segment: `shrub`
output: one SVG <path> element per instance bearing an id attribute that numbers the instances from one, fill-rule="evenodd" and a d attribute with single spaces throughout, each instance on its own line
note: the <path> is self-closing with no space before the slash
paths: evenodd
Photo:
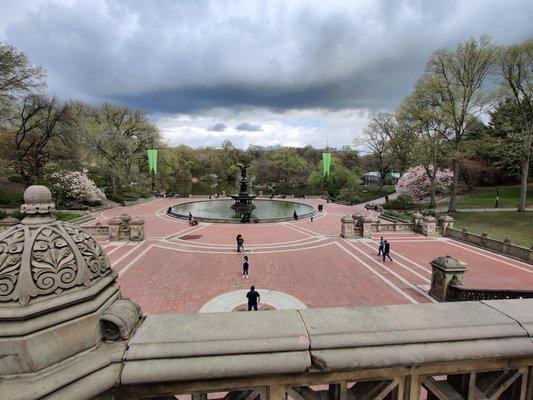
<path id="1" fill-rule="evenodd" d="M 8 177 L 9 181 L 18 183 L 22 183 L 24 182 L 24 178 L 19 174 L 13 174 Z"/>
<path id="2" fill-rule="evenodd" d="M 395 187 L 398 193 L 404 193 L 409 195 L 416 200 L 421 200 L 431 195 L 431 182 L 423 166 L 419 165 L 420 166 L 411 167 L 398 181 Z M 437 170 L 436 177 L 436 188 L 438 193 L 446 192 L 449 188 L 452 182 L 453 176 L 453 172 L 447 168 L 443 170 Z"/>
<path id="3" fill-rule="evenodd" d="M 408 210 L 415 209 L 416 205 L 413 201 L 412 197 L 410 195 L 403 193 L 395 199 L 391 200 L 387 202 L 382 205 L 384 209 L 391 210 Z"/>

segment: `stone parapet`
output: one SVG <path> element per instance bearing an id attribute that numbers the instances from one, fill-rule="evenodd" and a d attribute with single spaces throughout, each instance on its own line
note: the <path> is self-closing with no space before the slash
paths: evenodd
<path id="1" fill-rule="evenodd" d="M 359 380 L 373 381 L 377 391 L 386 381 L 391 388 L 408 392 L 406 399 L 418 399 L 420 387 L 439 389 L 432 376 L 441 376 L 448 373 L 468 375 L 477 371 L 492 371 L 503 374 L 509 371 L 525 380 L 529 379 L 528 370 L 533 364 L 533 327 L 533 299 L 478 302 L 425 304 L 373 307 L 316 309 L 249 313 L 229 313 L 149 316 L 137 329 L 129 341 L 102 342 L 92 350 L 34 374 L 0 377 L 0 392 L 9 394 L 9 399 L 56 398 L 90 399 L 107 390 L 110 399 L 190 393 L 241 390 L 266 387 L 267 398 L 283 399 L 287 395 L 298 393 L 302 385 L 347 382 Z M 278 389 L 283 394 L 273 395 Z"/>
<path id="2" fill-rule="evenodd" d="M 507 239 L 503 241 L 488 237 L 487 234 L 478 235 L 470 232 L 466 229 L 459 230 L 454 228 L 449 227 L 446 231 L 446 236 L 468 243 L 476 245 L 491 251 L 515 258 L 528 263 L 533 264 L 533 248 L 528 248 L 513 244 Z"/>

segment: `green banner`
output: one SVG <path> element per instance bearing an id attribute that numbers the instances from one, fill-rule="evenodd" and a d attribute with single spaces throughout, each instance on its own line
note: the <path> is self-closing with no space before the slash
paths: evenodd
<path id="1" fill-rule="evenodd" d="M 330 172 L 331 160 L 331 153 L 322 153 L 323 161 L 323 166 L 324 176 Z"/>
<path id="2" fill-rule="evenodd" d="M 155 149 L 151 149 L 147 150 L 148 155 L 149 171 L 150 172 L 154 171 L 153 172 L 155 175 L 157 172 L 157 150 Z"/>

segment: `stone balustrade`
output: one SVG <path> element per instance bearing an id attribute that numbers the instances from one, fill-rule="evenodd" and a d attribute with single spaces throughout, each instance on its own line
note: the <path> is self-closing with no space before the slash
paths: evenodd
<path id="1" fill-rule="evenodd" d="M 287 394 L 294 399 L 323 399 L 322 392 L 334 399 L 387 398 L 419 400 L 423 388 L 441 399 L 491 398 L 490 393 L 505 392 L 505 399 L 531 399 L 533 356 L 533 300 L 490 301 L 349 308 L 337 308 L 249 313 L 223 313 L 180 315 L 148 315 L 129 340 L 102 341 L 90 350 L 65 360 L 60 364 L 29 374 L 0 376 L 0 392 L 10 399 L 52 398 L 105 399 L 165 398 L 172 395 L 183 394 L 204 395 L 211 392 L 229 392 L 230 398 L 286 399 Z M 315 391 L 309 386 L 324 385 L 329 388 Z M 498 385 L 488 385 L 487 380 Z"/>
<path id="2" fill-rule="evenodd" d="M 503 241 L 488 237 L 486 233 L 480 235 L 472 233 L 465 229 L 460 230 L 453 228 L 447 228 L 445 234 L 445 236 L 482 247 L 486 249 L 524 261 L 533 265 L 533 248 L 528 248 L 513 244 L 507 239 Z"/>

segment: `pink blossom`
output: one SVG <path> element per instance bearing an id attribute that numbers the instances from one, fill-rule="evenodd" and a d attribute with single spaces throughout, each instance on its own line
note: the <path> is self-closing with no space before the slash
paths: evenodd
<path id="1" fill-rule="evenodd" d="M 421 200 L 431 195 L 431 182 L 423 166 L 419 165 L 419 166 L 412 167 L 400 178 L 395 186 L 396 191 L 399 193 L 405 193 L 411 195 L 416 200 Z M 449 169 L 445 169 L 441 170 L 437 169 L 435 184 L 437 192 L 446 192 L 451 185 L 453 177 L 453 172 Z M 430 171 L 432 171 L 433 167 L 429 166 Z"/>

